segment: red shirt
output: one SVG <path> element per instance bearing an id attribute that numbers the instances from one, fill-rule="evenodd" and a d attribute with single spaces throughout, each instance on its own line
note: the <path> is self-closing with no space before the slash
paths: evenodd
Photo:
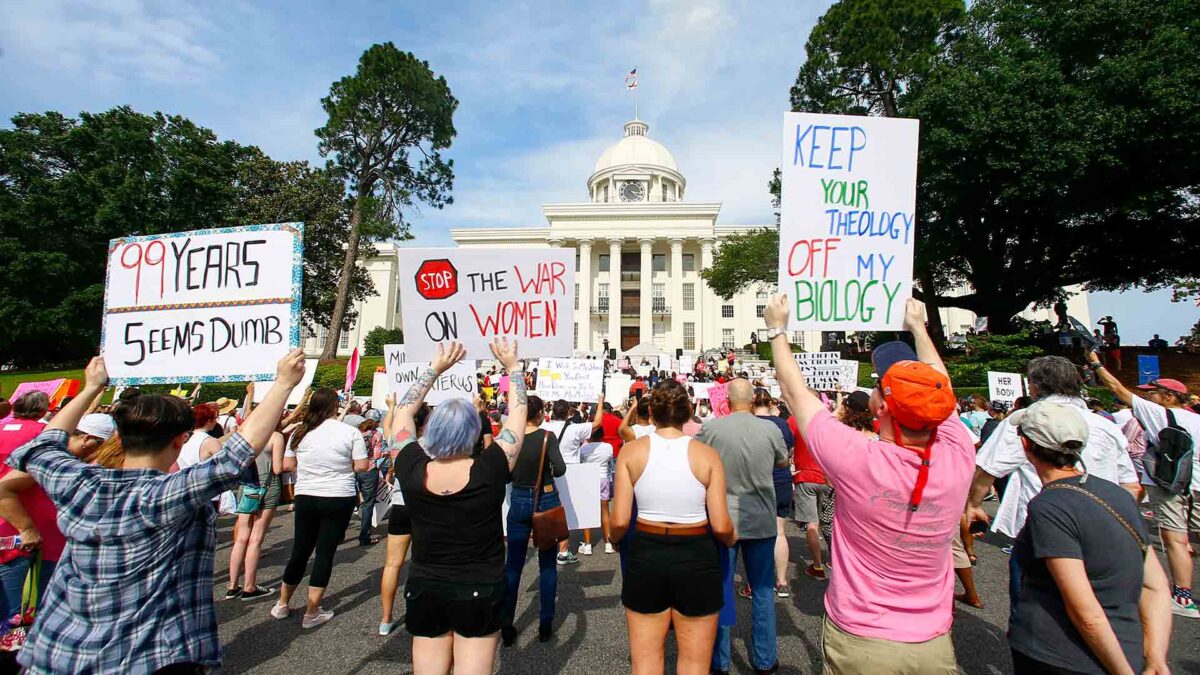
<path id="1" fill-rule="evenodd" d="M 608 443 L 613 446 L 613 457 L 617 457 L 622 446 L 623 442 L 618 432 L 618 430 L 622 422 L 622 418 L 612 413 L 607 412 L 603 414 L 601 422 L 603 433 L 603 442 Z"/>
<path id="2" fill-rule="evenodd" d="M 793 464 L 797 472 L 793 478 L 794 484 L 807 483 L 825 484 L 826 480 L 824 473 L 816 462 L 798 428 L 795 416 L 788 418 L 788 424 L 795 438 Z"/>
<path id="3" fill-rule="evenodd" d="M 42 551 L 44 559 L 50 561 L 58 561 L 65 546 L 65 538 L 56 524 L 56 509 L 53 503 L 41 488 L 36 485 L 20 494 L 20 501 L 34 523 L 42 538 Z M 15 449 L 32 440 L 43 431 L 45 425 L 35 420 L 13 419 L 0 425 L 0 478 L 13 470 L 4 463 Z M 0 563 L 5 563 L 28 554 L 15 550 L 0 551 Z M 6 521 L 0 519 L 0 536 L 9 536 L 19 534 L 18 530 Z"/>

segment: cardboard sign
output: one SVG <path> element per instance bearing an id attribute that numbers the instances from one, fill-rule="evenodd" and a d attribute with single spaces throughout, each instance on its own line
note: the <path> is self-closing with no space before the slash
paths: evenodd
<path id="1" fill-rule="evenodd" d="M 595 360 L 544 357 L 539 360 L 538 370 L 538 390 L 546 401 L 564 400 L 570 402 L 593 402 L 597 400 L 603 389 L 603 363 Z"/>
<path id="2" fill-rule="evenodd" d="M 990 401 L 1002 401 L 1011 405 L 1015 400 L 1023 395 L 1022 378 L 1021 374 L 989 371 L 988 375 L 989 397 Z"/>
<path id="3" fill-rule="evenodd" d="M 300 314 L 303 240 L 303 224 L 289 223 L 215 229 L 118 239 L 110 241 L 106 278 L 102 346 L 112 385 L 163 384 L 177 382 L 267 381 L 274 378 L 277 361 L 300 343 Z"/>
<path id="4" fill-rule="evenodd" d="M 412 359 L 429 360 L 436 354 L 436 343 L 457 340 L 465 345 L 468 359 L 491 358 L 489 346 L 495 337 L 505 337 L 518 340 L 520 357 L 549 356 L 569 357 L 573 350 L 575 271 L 575 251 L 563 248 L 531 249 L 459 249 L 399 249 L 400 287 L 406 345 Z"/>
<path id="5" fill-rule="evenodd" d="M 447 400 L 457 398 L 473 400 L 477 392 L 476 363 L 472 360 L 463 360 L 452 367 L 435 380 L 425 399 L 429 405 L 437 405 Z M 386 377 L 388 387 L 386 393 L 396 394 L 398 398 L 404 396 L 415 382 L 429 367 L 430 362 L 408 361 L 406 355 L 406 345 L 386 345 L 384 349 Z M 373 407 L 385 408 L 385 405 L 375 406 L 373 402 Z"/>
<path id="6" fill-rule="evenodd" d="M 568 464 L 565 475 L 554 479 L 555 484 L 565 511 L 569 530 L 593 529 L 601 526 L 600 513 L 600 490 L 604 475 L 605 467 L 598 464 Z M 507 517 L 510 507 L 511 483 L 506 490 L 506 495 L 502 508 L 502 518 L 505 532 L 507 536 Z"/>
<path id="7" fill-rule="evenodd" d="M 911 296 L 915 231 L 915 187 L 919 122 L 915 119 L 788 113 L 784 114 L 779 272 L 779 289 L 793 305 L 788 330 L 896 330 L 902 328 L 906 300 Z"/>
<path id="8" fill-rule="evenodd" d="M 627 375 L 619 373 L 609 374 L 605 382 L 605 394 L 607 399 L 614 402 L 623 401 L 629 397 L 630 391 L 633 381 L 631 377 Z"/>
<path id="9" fill-rule="evenodd" d="M 38 392 L 45 393 L 50 400 L 52 410 L 61 399 L 60 390 L 65 392 L 67 380 L 61 378 L 47 381 L 35 382 L 23 382 L 17 385 L 9 397 L 10 401 L 14 403 L 26 394 Z M 14 418 L 11 412 L 0 421 L 5 422 Z"/>
<path id="10" fill-rule="evenodd" d="M 311 387 L 319 361 L 318 359 L 305 359 L 305 370 L 302 380 L 292 391 L 287 400 L 286 405 L 292 407 L 299 405 L 303 400 L 306 390 Z M 265 398 L 267 393 L 274 384 L 274 380 L 255 383 L 253 402 L 259 405 Z"/>
<path id="11" fill-rule="evenodd" d="M 857 385 L 858 361 L 846 361 L 842 359 L 839 352 L 802 352 L 793 354 L 803 373 L 809 388 L 816 391 L 852 391 Z"/>

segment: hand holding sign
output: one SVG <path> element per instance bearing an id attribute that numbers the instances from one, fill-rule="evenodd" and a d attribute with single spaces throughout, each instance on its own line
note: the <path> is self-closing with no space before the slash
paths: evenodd
<path id="1" fill-rule="evenodd" d="M 298 348 L 292 350 L 278 361 L 275 382 L 290 389 L 295 387 L 303 380 L 305 372 L 305 364 L 304 351 Z M 250 394 L 254 390 L 249 389 Z"/>
<path id="2" fill-rule="evenodd" d="M 85 370 L 85 380 L 86 386 L 98 389 L 102 389 L 108 385 L 109 379 L 103 355 L 92 358 Z"/>
<path id="3" fill-rule="evenodd" d="M 925 314 L 923 304 L 914 298 L 907 299 L 904 323 L 905 329 L 913 333 L 918 333 L 925 330 Z"/>
<path id="4" fill-rule="evenodd" d="M 493 355 L 507 371 L 511 372 L 518 369 L 519 365 L 517 342 L 515 339 L 510 343 L 507 337 L 502 338 L 497 338 L 491 343 L 490 348 Z"/>
<path id="5" fill-rule="evenodd" d="M 764 310 L 764 316 L 765 322 L 768 328 L 779 328 L 786 329 L 788 323 L 790 311 L 788 304 L 788 297 L 785 292 L 784 294 L 776 294 L 771 296 Z"/>
<path id="6" fill-rule="evenodd" d="M 449 343 L 448 349 L 445 344 L 439 343 L 437 346 L 437 354 L 431 362 L 431 366 L 439 375 L 445 372 L 462 360 L 465 355 L 466 351 L 461 343 L 455 341 Z"/>

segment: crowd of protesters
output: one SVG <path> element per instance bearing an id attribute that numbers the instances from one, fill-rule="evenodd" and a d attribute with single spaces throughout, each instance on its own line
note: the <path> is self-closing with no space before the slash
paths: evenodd
<path id="1" fill-rule="evenodd" d="M 953 643 L 954 603 L 984 606 L 974 580 L 975 538 L 988 528 L 1015 541 L 1009 556 L 1009 642 L 1015 673 L 1165 673 L 1172 616 L 1200 618 L 1192 592 L 1193 553 L 1187 535 L 1200 529 L 1200 471 L 1191 472 L 1200 416 L 1185 384 L 1163 377 L 1130 391 L 1113 374 L 1122 364 L 1111 348 L 1088 352 L 1087 369 L 1056 355 L 1030 360 L 1027 396 L 1010 403 L 973 395 L 959 400 L 915 301 L 905 311 L 911 341 L 879 344 L 870 355 L 875 387 L 847 392 L 814 392 L 790 352 L 787 296 L 776 296 L 763 311 L 775 368 L 742 364 L 733 352 L 702 356 L 688 373 L 605 362 L 632 375 L 630 396 L 617 401 L 542 401 L 514 343 L 499 339 L 491 346 L 496 366 L 480 374 L 480 399 L 424 403 L 434 380 L 464 357 L 462 345 L 447 343 L 408 391 L 380 411 L 317 389 L 290 411 L 284 403 L 303 375 L 303 355 L 296 350 L 278 362 L 276 382 L 255 407 L 252 385 L 243 404 L 225 398 L 207 404 L 127 389 L 109 406 L 99 406 L 108 381 L 102 357 L 90 362 L 79 394 L 54 411 L 45 393 L 0 402 L 0 608 L 8 633 L 24 635 L 18 659 L 29 672 L 205 672 L 221 663 L 214 601 L 276 597 L 269 616 L 288 620 L 293 596 L 308 575 L 301 628 L 314 629 L 335 617 L 322 603 L 356 511 L 359 545 L 373 546 L 386 520 L 379 636 L 404 627 L 412 638 L 415 673 L 491 673 L 499 646 L 512 647 L 522 627 L 515 612 L 531 543 L 537 558 L 538 640 L 554 640 L 559 569 L 595 552 L 618 553 L 633 673 L 663 672 L 672 630 L 679 673 L 727 673 L 737 597 L 749 599 L 750 666 L 760 674 L 779 670 L 775 601 L 790 596 L 788 524 L 800 525 L 804 546 L 796 568 L 814 582 L 827 582 L 821 643 L 825 673 L 957 673 Z M 566 532 L 558 482 L 572 464 L 600 465 L 600 539 Z M 259 557 L 276 512 L 292 510 L 290 554 L 279 589 L 258 585 Z M 236 515 L 227 584 L 213 594 L 218 513 Z M 1119 409 L 1112 413 L 1084 394 L 1087 372 L 1112 393 Z M 725 384 L 723 409 L 695 397 L 694 383 Z M 1154 552 L 1152 530 L 1159 534 L 1167 563 L 1165 572 Z M 29 608 L 29 582 L 41 591 Z"/>

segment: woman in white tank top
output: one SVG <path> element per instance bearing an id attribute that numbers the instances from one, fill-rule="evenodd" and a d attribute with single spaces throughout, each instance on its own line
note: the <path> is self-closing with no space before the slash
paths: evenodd
<path id="1" fill-rule="evenodd" d="M 614 512 L 610 523 L 613 540 L 622 542 L 624 561 L 622 602 L 625 607 L 634 672 L 662 669 L 666 636 L 674 622 L 678 647 L 677 673 L 708 674 L 723 594 L 718 542 L 727 547 L 737 542 L 734 526 L 727 510 L 724 468 L 715 449 L 685 436 L 680 427 L 692 417 L 692 405 L 685 389 L 676 380 L 664 380 L 646 398 L 654 430 L 646 436 L 625 444 L 619 454 L 614 481 Z M 635 496 L 637 512 L 634 520 Z"/>

